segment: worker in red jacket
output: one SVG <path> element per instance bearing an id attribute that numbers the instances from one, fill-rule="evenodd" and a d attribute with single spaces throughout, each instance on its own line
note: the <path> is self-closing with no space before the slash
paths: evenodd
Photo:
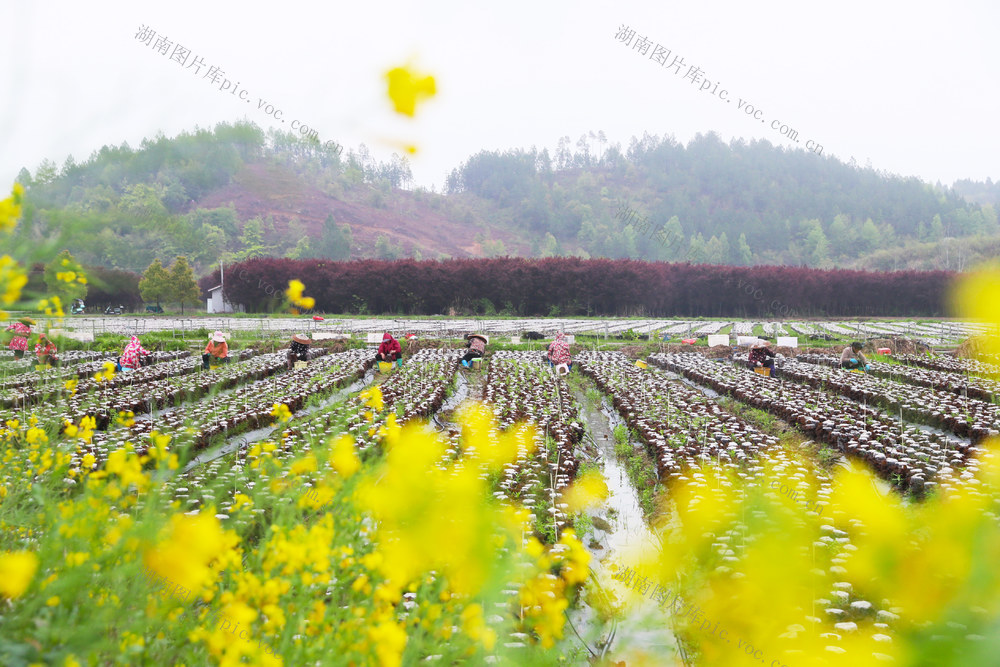
<path id="1" fill-rule="evenodd" d="M 385 332 L 383 338 L 382 342 L 378 348 L 376 362 L 382 361 L 393 363 L 401 360 L 402 352 L 401 345 L 389 332 Z"/>

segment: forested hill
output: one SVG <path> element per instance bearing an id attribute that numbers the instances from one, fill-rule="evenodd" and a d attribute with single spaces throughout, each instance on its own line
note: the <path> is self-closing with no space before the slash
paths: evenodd
<path id="1" fill-rule="evenodd" d="M 582 137 L 574 145 L 564 136 L 553 155 L 547 150 L 481 151 L 450 172 L 443 193 L 413 187 L 407 160 L 374 161 L 365 147 L 343 153 L 303 139 L 243 122 L 143 141 L 138 148 L 105 146 L 80 164 L 68 157 L 61 169 L 47 160 L 33 172 L 23 169 L 17 179 L 28 188 L 24 222 L 17 233 L 44 239 L 62 233 L 62 243 L 83 263 L 140 271 L 154 259 L 186 255 L 200 273 L 223 257 L 231 262 L 270 255 L 297 258 L 414 258 L 575 255 L 741 265 L 770 264 L 889 269 L 918 268 L 962 269 L 1000 242 L 993 183 L 958 182 L 956 190 L 846 164 L 832 158 L 776 147 L 765 141 L 724 143 L 711 133 L 687 143 L 646 135 L 625 148 L 605 142 L 603 133 Z"/>

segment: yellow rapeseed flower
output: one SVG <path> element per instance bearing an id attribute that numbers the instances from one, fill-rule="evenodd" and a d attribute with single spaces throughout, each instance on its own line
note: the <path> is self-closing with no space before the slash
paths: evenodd
<path id="1" fill-rule="evenodd" d="M 334 468 L 342 477 L 346 478 L 350 477 L 361 468 L 361 463 L 356 453 L 353 439 L 346 435 L 341 435 L 334 442 L 331 462 Z"/>
<path id="2" fill-rule="evenodd" d="M 436 94 L 436 83 L 433 76 L 418 74 L 408 66 L 400 66 L 387 71 L 385 76 L 388 84 L 387 95 L 392 102 L 396 112 L 412 117 L 415 115 L 417 102 L 432 97 Z"/>
<path id="3" fill-rule="evenodd" d="M 11 231 L 16 227 L 18 220 L 21 216 L 21 206 L 24 190 L 21 184 L 15 183 L 12 190 L 12 196 L 0 201 L 0 231 L 7 232 Z"/>
<path id="4" fill-rule="evenodd" d="M 382 412 L 384 405 L 383 396 L 380 388 L 376 386 L 359 393 L 359 397 L 364 403 L 366 405 L 377 412 Z"/>
<path id="5" fill-rule="evenodd" d="M 369 639 L 375 646 L 375 653 L 381 666 L 386 667 L 400 665 L 402 652 L 407 642 L 407 636 L 405 630 L 398 624 L 391 621 L 384 621 L 368 628 L 367 633 Z"/>
<path id="6" fill-rule="evenodd" d="M 274 403 L 272 410 L 269 414 L 274 417 L 279 421 L 284 422 L 290 421 L 292 417 L 291 411 L 286 404 Z"/>
<path id="7" fill-rule="evenodd" d="M 144 552 L 144 560 L 147 567 L 156 573 L 197 594 L 212 580 L 212 571 L 208 565 L 217 559 L 221 558 L 235 546 L 239 540 L 235 533 L 224 531 L 216 518 L 207 512 L 192 516 L 176 515 L 171 517 L 169 527 L 164 537 Z"/>
<path id="8" fill-rule="evenodd" d="M 960 315 L 988 324 L 991 328 L 985 337 L 986 354 L 1000 354 L 1000 263 L 994 262 L 979 268 L 960 279 L 953 291 L 953 302 L 956 306 Z"/>
<path id="9" fill-rule="evenodd" d="M 289 286 L 286 292 L 289 299 L 293 302 L 297 302 L 302 296 L 305 287 L 303 283 L 296 279 L 289 281 Z"/>
<path id="10" fill-rule="evenodd" d="M 38 557 L 34 552 L 26 551 L 12 552 L 0 552 L 0 596 L 12 599 L 20 597 L 27 589 L 38 567 L 39 561 Z"/>
<path id="11" fill-rule="evenodd" d="M 8 255 L 3 255 L 0 259 L 0 301 L 5 305 L 11 305 L 17 302 L 20 298 L 23 287 L 27 284 L 28 280 L 27 274 L 24 270 L 13 258 Z"/>
<path id="12" fill-rule="evenodd" d="M 568 512 L 573 513 L 581 512 L 601 505 L 608 498 L 609 492 L 607 484 L 599 471 L 595 470 L 589 470 L 578 476 L 569 488 L 563 493 L 563 501 L 569 505 Z"/>

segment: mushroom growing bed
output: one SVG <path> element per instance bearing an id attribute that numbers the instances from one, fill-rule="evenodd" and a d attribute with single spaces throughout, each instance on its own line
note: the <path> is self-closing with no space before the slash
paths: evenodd
<path id="1" fill-rule="evenodd" d="M 956 373 L 971 374 L 993 379 L 1000 379 L 1000 365 L 974 359 L 961 358 L 939 355 L 934 356 L 910 354 L 895 355 L 897 360 L 905 364 L 919 367 Z"/>
<path id="2" fill-rule="evenodd" d="M 325 439 L 343 429 L 353 437 L 359 450 L 365 451 L 380 441 L 380 430 L 389 414 L 397 414 L 397 423 L 402 424 L 410 420 L 429 416 L 440 408 L 457 371 L 460 354 L 457 350 L 425 349 L 406 359 L 402 368 L 396 369 L 380 386 L 384 408 L 380 412 L 366 405 L 366 396 L 357 395 L 344 402 L 310 415 L 305 421 L 294 423 L 280 436 L 285 450 L 291 451 L 304 442 L 312 444 L 318 439 Z M 364 351 L 366 358 L 371 359 L 370 352 Z"/>
<path id="3" fill-rule="evenodd" d="M 660 479 L 665 481 L 680 476 L 683 470 L 707 463 L 744 465 L 777 443 L 777 438 L 765 434 L 738 417 L 727 412 L 700 392 L 669 378 L 653 369 L 641 370 L 620 352 L 586 352 L 579 356 L 582 371 L 594 379 L 600 389 L 611 397 L 614 406 L 630 428 L 637 433 L 655 459 Z"/>
<path id="4" fill-rule="evenodd" d="M 0 383 L 0 405 L 6 407 L 31 405 L 70 395 L 64 384 L 67 380 L 79 379 L 75 393 L 85 393 L 102 384 L 94 381 L 92 375 L 104 371 L 106 362 L 113 361 L 116 356 L 100 361 L 90 361 L 68 369 L 55 368 L 19 376 L 14 380 Z M 137 381 L 141 382 L 168 369 L 167 374 L 194 372 L 195 366 L 185 363 L 167 365 L 167 362 L 186 359 L 191 356 L 190 352 L 156 352 L 151 354 L 152 365 L 111 380 L 106 386 L 116 386 Z"/>
<path id="5" fill-rule="evenodd" d="M 981 450 L 970 444 L 905 425 L 873 406 L 863 406 L 847 398 L 802 385 L 760 375 L 746 368 L 709 360 L 697 354 L 668 354 L 656 353 L 649 358 L 656 364 L 681 374 L 697 383 L 782 418 L 810 437 L 831 444 L 847 455 L 864 461 L 880 475 L 901 489 L 920 495 L 938 485 L 955 485 L 972 474 L 969 468 L 973 456 Z"/>
<path id="6" fill-rule="evenodd" d="M 574 452 L 584 433 L 577 407 L 564 380 L 553 372 L 538 352 L 497 351 L 490 359 L 483 398 L 493 411 L 502 430 L 510 429 L 520 422 L 529 422 L 537 428 L 534 452 L 520 450 L 516 460 L 505 465 L 494 495 L 500 500 L 521 504 L 531 512 L 533 521 L 538 518 L 535 513 L 545 508 L 558 530 L 567 526 L 568 518 L 558 498 L 575 477 L 580 464 Z"/>
<path id="7" fill-rule="evenodd" d="M 786 359 L 781 366 L 781 377 L 814 387 L 835 391 L 855 401 L 875 404 L 902 414 L 907 419 L 950 431 L 961 437 L 971 439 L 974 444 L 1000 432 L 1000 405 L 961 395 L 952 388 L 936 389 L 905 384 L 891 380 L 837 368 L 833 368 Z M 883 363 L 880 369 L 890 365 Z M 891 367 L 883 372 L 891 373 Z"/>
<path id="8" fill-rule="evenodd" d="M 966 374 L 870 360 L 868 374 L 904 383 L 952 393 L 993 403 L 1000 394 L 1000 381 L 980 377 Z M 795 361 L 840 369 L 840 357 L 836 356 L 807 354 L 796 356 Z"/>

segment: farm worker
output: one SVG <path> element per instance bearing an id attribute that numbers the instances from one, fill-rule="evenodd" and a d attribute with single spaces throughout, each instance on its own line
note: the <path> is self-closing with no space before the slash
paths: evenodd
<path id="1" fill-rule="evenodd" d="M 478 358 L 483 358 L 485 351 L 485 347 L 489 341 L 487 336 L 481 334 L 471 333 L 466 335 L 468 352 L 461 358 L 461 364 L 468 369 L 472 360 Z"/>
<path id="2" fill-rule="evenodd" d="M 141 358 L 150 354 L 149 351 L 143 348 L 137 336 L 133 335 L 128 343 L 125 347 L 119 360 L 119 364 L 122 371 L 133 371 L 141 366 Z"/>
<path id="3" fill-rule="evenodd" d="M 855 341 L 848 347 L 843 350 L 841 357 L 841 367 L 845 369 L 858 369 L 869 370 L 870 366 L 861 351 L 863 346 L 861 342 Z"/>
<path id="4" fill-rule="evenodd" d="M 7 331 L 14 331 L 14 336 L 8 345 L 8 349 L 13 350 L 15 359 L 22 359 L 28 345 L 28 337 L 31 333 L 31 327 L 35 324 L 34 320 L 28 317 L 25 317 L 20 319 L 6 328 Z"/>
<path id="5" fill-rule="evenodd" d="M 35 346 L 35 353 L 39 363 L 43 365 L 48 365 L 57 366 L 58 362 L 56 345 L 43 334 L 39 334 L 39 339 Z"/>
<path id="6" fill-rule="evenodd" d="M 228 346 L 225 339 L 225 335 L 220 331 L 216 331 L 210 338 L 202 356 L 203 365 L 202 368 L 206 370 L 210 368 L 210 362 L 213 357 L 220 363 L 227 363 L 229 359 L 228 356 Z"/>
<path id="7" fill-rule="evenodd" d="M 298 361 L 308 361 L 308 351 L 312 341 L 306 334 L 294 334 L 287 355 L 287 365 L 289 370 L 294 369 L 294 364 Z"/>
<path id="8" fill-rule="evenodd" d="M 748 364 L 751 369 L 761 367 L 770 369 L 773 377 L 774 374 L 774 362 L 775 352 L 769 348 L 770 343 L 765 339 L 760 339 L 751 347 L 748 358 Z"/>
<path id="9" fill-rule="evenodd" d="M 401 360 L 402 355 L 402 351 L 400 343 L 389 332 L 385 332 L 383 336 L 382 343 L 379 345 L 376 357 L 376 362 L 387 362 L 392 363 Z"/>
<path id="10" fill-rule="evenodd" d="M 568 370 L 572 368 L 572 360 L 569 345 L 563 332 L 558 332 L 553 342 L 548 346 L 547 359 L 550 367 L 556 367 L 564 364 Z"/>

